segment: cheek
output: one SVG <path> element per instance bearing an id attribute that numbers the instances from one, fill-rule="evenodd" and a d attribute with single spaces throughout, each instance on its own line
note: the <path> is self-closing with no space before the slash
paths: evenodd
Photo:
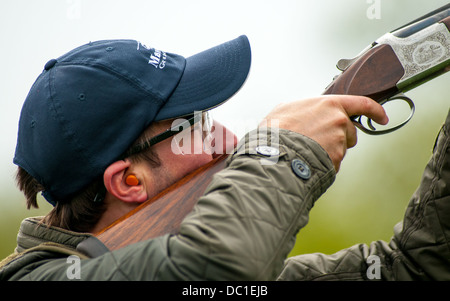
<path id="1" fill-rule="evenodd" d="M 174 155 L 172 159 L 171 165 L 177 170 L 176 174 L 177 174 L 179 179 L 193 171 L 208 163 L 212 160 L 212 156 L 204 153 L 203 154 L 181 155 Z"/>
<path id="2" fill-rule="evenodd" d="M 148 175 L 149 183 L 148 181 L 147 192 L 148 198 L 153 198 L 168 187 L 175 183 L 174 178 L 170 171 L 166 167 L 165 165 L 161 165 L 161 166 L 156 168 L 152 168 L 149 177 Z"/>
<path id="3" fill-rule="evenodd" d="M 179 180 L 186 175 L 193 171 L 210 162 L 213 158 L 211 154 L 202 153 L 200 154 L 177 154 L 172 151 L 170 143 L 165 143 L 160 145 L 160 149 L 158 149 L 158 155 L 162 165 L 163 163 L 165 172 L 169 174 L 173 182 L 175 182 Z"/>

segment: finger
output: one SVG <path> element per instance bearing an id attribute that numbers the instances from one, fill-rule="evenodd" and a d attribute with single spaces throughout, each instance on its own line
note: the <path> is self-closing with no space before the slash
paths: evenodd
<path id="1" fill-rule="evenodd" d="M 383 107 L 375 101 L 367 97 L 361 96 L 357 96 L 343 95 L 340 99 L 340 103 L 349 116 L 354 116 L 363 115 L 371 119 L 377 123 L 384 125 L 388 123 L 389 121 L 388 117 Z"/>
<path id="2" fill-rule="evenodd" d="M 357 131 L 355 125 L 350 120 L 347 126 L 347 134 L 346 132 L 347 138 L 347 148 L 351 148 L 355 146 L 357 143 Z"/>

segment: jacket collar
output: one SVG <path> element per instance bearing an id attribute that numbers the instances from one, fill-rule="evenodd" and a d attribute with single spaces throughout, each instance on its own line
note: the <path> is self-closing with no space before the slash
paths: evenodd
<path id="1" fill-rule="evenodd" d="M 22 221 L 17 238 L 17 243 L 16 252 L 21 252 L 39 245 L 43 243 L 51 242 L 64 245 L 75 249 L 80 242 L 92 236 L 92 234 L 75 232 L 60 228 L 46 225 L 42 223 L 43 217 L 31 217 Z"/>

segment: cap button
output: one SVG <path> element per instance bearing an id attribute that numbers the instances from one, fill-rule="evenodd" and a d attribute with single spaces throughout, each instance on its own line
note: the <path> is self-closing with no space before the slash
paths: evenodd
<path id="1" fill-rule="evenodd" d="M 51 69 L 57 62 L 57 60 L 56 59 L 52 59 L 50 60 L 45 64 L 44 69 L 47 70 Z"/>

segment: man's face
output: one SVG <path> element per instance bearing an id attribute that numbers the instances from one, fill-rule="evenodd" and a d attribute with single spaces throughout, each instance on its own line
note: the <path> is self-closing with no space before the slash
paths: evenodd
<path id="1" fill-rule="evenodd" d="M 147 192 L 150 198 L 181 179 L 188 174 L 213 160 L 217 156 L 231 152 L 237 142 L 236 136 L 218 122 L 212 121 L 210 136 L 206 130 L 207 125 L 203 119 L 202 121 L 189 128 L 169 139 L 167 139 L 153 146 L 152 147 L 160 159 L 161 166 L 155 168 L 148 166 L 148 175 L 147 180 L 152 183 L 147 183 Z M 155 123 L 152 127 L 152 132 L 159 134 L 163 132 L 174 125 L 174 119 Z"/>

